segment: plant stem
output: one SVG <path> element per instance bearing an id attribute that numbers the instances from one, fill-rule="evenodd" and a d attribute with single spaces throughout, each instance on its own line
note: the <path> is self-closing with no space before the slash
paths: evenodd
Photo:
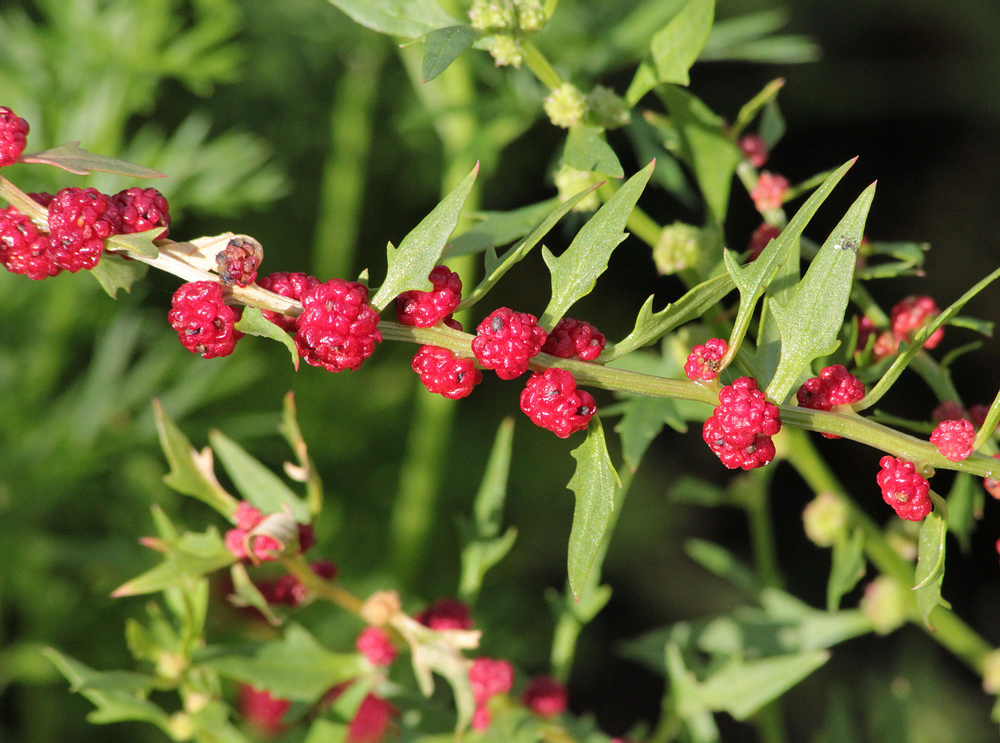
<path id="1" fill-rule="evenodd" d="M 522 56 L 527 67 L 537 78 L 540 82 L 551 90 L 559 88 L 564 82 L 560 75 L 556 72 L 547 59 L 533 42 L 522 40 L 521 45 Z"/>

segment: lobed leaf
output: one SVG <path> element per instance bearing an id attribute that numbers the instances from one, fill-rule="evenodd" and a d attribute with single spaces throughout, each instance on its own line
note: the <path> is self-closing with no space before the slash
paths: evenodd
<path id="1" fill-rule="evenodd" d="M 432 80 L 442 73 L 460 54 L 471 46 L 480 35 L 477 31 L 466 25 L 457 25 L 436 29 L 423 36 L 424 48 L 421 75 L 421 82 L 426 83 Z"/>
<path id="2" fill-rule="evenodd" d="M 579 600 L 612 516 L 616 490 L 621 487 L 621 482 L 609 456 L 603 429 L 599 417 L 595 415 L 588 426 L 586 440 L 571 453 L 577 463 L 575 471 L 567 487 L 574 492 L 576 500 L 568 550 L 568 570 L 570 587 L 575 597 Z"/>
<path id="3" fill-rule="evenodd" d="M 914 576 L 915 584 L 913 591 L 921 618 L 927 628 L 933 632 L 934 628 L 929 618 L 934 608 L 940 604 L 947 606 L 941 595 L 945 566 L 945 540 L 947 533 L 947 523 L 935 510 L 926 516 L 920 527 L 918 542 L 918 560 Z"/>
<path id="4" fill-rule="evenodd" d="M 235 329 L 245 334 L 273 339 L 284 345 L 290 352 L 294 367 L 298 370 L 300 360 L 298 351 L 292 336 L 277 325 L 266 318 L 260 308 L 246 305 L 243 310 L 241 318 L 235 325 Z"/>
<path id="5" fill-rule="evenodd" d="M 658 83 L 689 84 L 689 71 L 702 50 L 711 32 L 715 7 L 714 0 L 688 0 L 668 22 L 653 35 L 650 45 L 651 64 L 647 62 L 641 65 L 626 94 L 627 101 L 633 105 Z"/>
<path id="6" fill-rule="evenodd" d="M 380 312 L 401 292 L 411 290 L 429 291 L 432 287 L 429 275 L 438 262 L 451 235 L 458 223 L 461 212 L 478 175 L 479 167 L 478 163 L 455 189 L 440 202 L 403 240 L 398 249 L 389 244 L 387 251 L 387 277 L 371 300 L 371 304 Z"/>
<path id="7" fill-rule="evenodd" d="M 548 330 L 552 329 L 575 302 L 590 293 L 596 284 L 596 279 L 606 270 L 611 253 L 628 236 L 624 232 L 625 225 L 655 166 L 655 160 L 634 175 L 607 201 L 581 229 L 569 246 L 558 258 L 549 251 L 543 248 L 543 258 L 551 273 L 552 296 L 539 321 L 539 325 Z"/>
<path id="8" fill-rule="evenodd" d="M 235 558 L 225 545 L 218 532 L 213 526 L 201 533 L 191 532 L 184 533 L 176 540 L 162 545 L 166 548 L 164 560 L 160 564 L 118 587 L 111 595 L 116 598 L 159 592 L 172 587 L 183 581 L 187 581 L 198 578 L 233 563 Z"/>
<path id="9" fill-rule="evenodd" d="M 636 471 L 649 445 L 659 434 L 665 424 L 669 424 L 674 430 L 685 433 L 687 426 L 678 412 L 675 401 L 671 398 L 635 396 L 625 401 L 623 415 L 613 430 L 620 435 L 622 446 L 622 453 L 625 463 L 632 471 Z"/>
<path id="10" fill-rule="evenodd" d="M 19 162 L 51 165 L 77 175 L 89 175 L 95 172 L 102 172 L 138 178 L 162 178 L 167 176 L 161 172 L 119 159 L 91 153 L 79 147 L 79 141 L 73 141 L 41 152 L 25 154 L 19 158 Z"/>
<path id="11" fill-rule="evenodd" d="M 582 123 L 575 125 L 569 129 L 562 157 L 563 164 L 581 171 L 593 171 L 616 178 L 624 177 L 624 171 L 616 154 L 606 141 L 603 128 Z"/>
<path id="12" fill-rule="evenodd" d="M 98 264 L 89 272 L 112 299 L 118 299 L 119 290 L 129 293 L 133 285 L 144 278 L 148 271 L 148 265 L 137 261 L 128 261 L 118 255 L 108 254 L 103 256 Z"/>
<path id="13" fill-rule="evenodd" d="M 488 211 L 471 214 L 472 218 L 481 220 L 456 237 L 446 246 L 444 257 L 448 258 L 467 254 L 484 252 L 491 248 L 507 245 L 525 236 L 542 220 L 552 213 L 559 205 L 558 199 L 554 198 L 506 212 L 494 212 Z"/>
<path id="14" fill-rule="evenodd" d="M 438 29 L 457 25 L 457 20 L 447 13 L 433 0 L 328 0 L 335 6 L 361 25 L 379 32 L 390 35 L 416 39 Z"/>

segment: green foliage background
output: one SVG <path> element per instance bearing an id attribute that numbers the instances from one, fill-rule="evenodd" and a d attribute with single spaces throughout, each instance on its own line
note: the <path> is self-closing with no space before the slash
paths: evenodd
<path id="1" fill-rule="evenodd" d="M 175 280 L 154 274 L 115 304 L 87 276 L 62 276 L 38 284 L 4 273 L 0 286 L 0 741 L 154 741 L 163 736 L 141 725 L 90 726 L 83 721 L 88 709 L 37 650 L 51 644 L 97 668 L 127 666 L 123 620 L 141 612 L 139 600 L 111 600 L 108 593 L 149 561 L 136 539 L 150 530 L 149 507 L 155 503 L 199 529 L 209 517 L 166 490 L 149 401 L 159 397 L 197 445 L 218 427 L 276 466 L 285 455 L 274 433 L 284 391 L 295 389 L 302 427 L 329 492 L 316 553 L 334 559 L 360 592 L 397 583 L 413 606 L 455 592 L 458 578 L 456 514 L 468 513 L 498 423 L 517 406 L 517 390 L 489 378 L 471 398 L 432 415 L 457 419 L 438 493 L 407 516 L 392 516 L 399 480 L 435 474 L 402 470 L 410 421 L 422 403 L 407 347 L 386 343 L 361 372 L 333 376 L 308 367 L 295 374 L 278 344 L 243 343 L 233 358 L 205 363 L 181 350 L 164 320 Z M 172 234 L 184 238 L 230 230 L 252 234 L 265 245 L 265 271 L 307 270 L 322 277 L 380 270 L 386 241 L 397 243 L 477 159 L 484 163 L 475 197 L 483 209 L 509 209 L 554 195 L 546 174 L 560 134 L 539 117 L 535 92 L 480 53 L 462 58 L 474 70 L 478 91 L 412 82 L 420 50 L 400 50 L 319 0 L 40 0 L 0 6 L 0 101 L 31 121 L 30 150 L 78 138 L 91 151 L 120 155 L 170 174 L 161 184 L 176 214 Z M 794 182 L 857 154 L 853 184 L 881 181 L 867 233 L 880 239 L 932 242 L 926 278 L 885 282 L 885 304 L 917 291 L 950 299 L 996 266 L 1000 95 L 1000 16 L 1000 7 L 988 2 L 802 2 L 790 6 L 791 30 L 811 35 L 825 52 L 821 61 L 796 66 L 704 62 L 693 68 L 692 89 L 717 111 L 729 114 L 775 75 L 788 80 L 780 98 L 789 129 L 771 164 Z M 640 473 L 607 563 L 614 601 L 584 635 L 571 687 L 575 709 L 591 709 L 611 733 L 656 715 L 661 680 L 616 653 L 616 643 L 662 624 L 728 610 L 741 597 L 688 560 L 681 547 L 691 535 L 746 547 L 739 513 L 681 505 L 666 497 L 672 483 L 689 470 L 726 476 L 696 435 L 664 433 Z M 970 677 L 913 630 L 837 650 L 833 662 L 790 697 L 795 739 L 854 740 L 908 740 L 898 716 L 922 706 L 937 710 L 911 740 L 988 740 L 987 703 Z M 571 511 L 569 445 L 518 419 L 507 519 L 520 530 L 515 550 L 488 579 L 477 610 L 488 627 L 483 649 L 537 673 L 545 670 L 552 620 L 542 592 L 562 587 Z M 620 250 L 594 296 L 579 306 L 611 338 L 622 338 L 650 288 L 649 252 L 637 242 Z M 774 501 L 791 591 L 821 606 L 826 563 L 801 534 L 799 515 L 810 493 L 790 476 Z M 948 571 L 970 577 L 951 589 L 994 643 L 997 606 L 997 567 L 990 548 L 990 513 L 973 552 Z M 635 2 L 564 2 L 560 63 L 585 69 L 587 44 Z M 538 256 L 498 289 L 493 301 L 541 314 L 548 278 Z M 1000 383 L 995 355 L 980 350 L 954 372 L 969 401 L 989 401 Z M 15 166 L 9 176 L 27 190 L 52 190 L 84 181 L 55 171 Z M 890 407 L 901 416 L 925 417 L 934 403 L 920 386 L 895 391 Z M 736 205 L 727 240 L 739 248 L 757 222 L 749 202 Z M 720 2 L 719 18 L 779 6 L 757 0 Z M 426 541 L 407 541 L 408 518 L 433 524 Z M 648 209 L 663 222 L 685 217 L 683 210 L 666 202 Z M 998 302 L 977 298 L 972 315 L 996 317 Z M 669 279 L 657 279 L 653 287 L 664 300 L 678 292 Z M 109 190 L 126 186 L 103 176 L 85 182 Z M 622 89 L 629 77 L 612 74 L 601 82 Z M 636 692 L 608 699 L 607 691 L 625 684 Z M 221 630 L 238 617 L 219 616 Z"/>

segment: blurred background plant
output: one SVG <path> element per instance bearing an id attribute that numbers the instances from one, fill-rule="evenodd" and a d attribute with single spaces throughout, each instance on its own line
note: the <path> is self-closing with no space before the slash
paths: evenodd
<path id="1" fill-rule="evenodd" d="M 147 559 L 135 538 L 150 531 L 150 505 L 199 525 L 206 516 L 167 491 L 149 403 L 158 396 L 195 443 L 219 427 L 274 465 L 285 456 L 271 437 L 284 391 L 295 388 L 303 429 L 329 493 L 317 547 L 362 589 L 396 586 L 427 602 L 457 590 L 459 541 L 453 514 L 468 512 L 496 426 L 516 402 L 513 393 L 494 384 L 459 405 L 428 400 L 408 367 L 410 349 L 385 345 L 360 374 L 294 373 L 276 344 L 243 344 L 233 358 L 207 363 L 181 352 L 163 317 L 176 282 L 154 274 L 115 304 L 88 277 L 64 275 L 39 284 L 0 274 L 0 622 L 0 740 L 163 741 L 154 728 L 129 723 L 98 728 L 83 722 L 89 709 L 37 650 L 49 644 L 100 669 L 128 666 L 120 629 L 139 603 L 108 598 Z M 124 157 L 169 174 L 158 186 L 170 199 L 178 239 L 231 230 L 255 235 L 265 246 L 265 269 L 349 276 L 381 263 L 386 240 L 398 241 L 478 159 L 485 165 L 471 205 L 503 211 L 554 196 L 551 174 L 563 136 L 541 115 L 543 92 L 527 73 L 497 69 L 486 54 L 466 54 L 434 84 L 419 84 L 419 48 L 401 49 L 320 0 L 7 0 L 0 9 L 0 100 L 32 123 L 30 150 L 79 139 L 88 150 Z M 927 278 L 886 281 L 886 303 L 914 291 L 951 297 L 996 265 L 999 78 L 984 74 L 1000 64 L 1000 8 L 984 2 L 779 3 L 731 0 L 718 7 L 720 23 L 692 73 L 692 90 L 727 117 L 774 76 L 787 79 L 779 101 L 789 129 L 769 165 L 795 182 L 858 153 L 857 183 L 881 180 L 867 232 L 881 240 L 928 240 Z M 662 680 L 618 651 L 617 643 L 667 623 L 727 611 L 746 597 L 687 559 L 683 547 L 692 536 L 727 543 L 738 554 L 749 549 L 740 511 L 684 504 L 670 494 L 692 460 L 725 480 L 697 436 L 662 435 L 637 478 L 605 569 L 615 598 L 583 635 L 570 685 L 573 709 L 594 711 L 602 728 L 616 733 L 657 716 Z M 829 666 L 793 692 L 787 705 L 795 740 L 988 740 L 995 736 L 978 683 L 913 629 L 839 648 Z M 573 468 L 565 445 L 519 423 L 506 517 L 519 531 L 516 549 L 490 576 L 476 610 L 488 632 L 483 649 L 533 672 L 545 671 L 554 619 L 540 595 L 562 590 L 572 499 L 564 488 Z M 657 2 L 563 2 L 556 27 L 538 43 L 561 72 L 624 91 L 647 37 L 606 34 L 628 11 Z M 789 592 L 822 606 L 825 563 L 801 534 L 800 513 L 810 495 L 793 477 L 779 473 L 775 519 L 787 535 L 779 559 L 798 568 L 786 577 Z M 631 275 L 652 270 L 649 250 L 635 240 L 631 251 L 619 251 L 604 282 L 621 290 L 621 302 L 583 301 L 609 337 L 624 337 L 649 288 Z M 960 595 L 973 620 L 995 644 L 997 571 L 988 538 L 948 569 L 978 575 Z M 28 191 L 86 184 L 112 191 L 130 184 L 109 175 L 69 180 L 62 172 L 14 165 L 10 177 Z M 954 375 L 970 400 L 988 401 L 998 386 L 995 354 L 978 350 Z M 497 300 L 538 313 L 548 280 L 541 269 L 497 289 Z M 739 250 L 759 219 L 748 202 L 733 205 L 725 237 Z M 915 383 L 893 397 L 900 410 L 926 416 L 935 403 Z M 690 207 L 666 199 L 648 209 L 663 223 L 692 217 Z M 436 433 L 426 441 L 407 440 L 403 423 L 415 417 Z M 996 317 L 997 300 L 976 299 L 974 315 Z M 661 298 L 675 297 L 679 283 L 666 276 L 655 287 Z M 843 214 L 848 196 L 834 194 L 829 214 Z M 606 689 L 624 685 L 636 692 L 608 699 Z M 955 691 L 946 707 L 936 704 L 944 687 Z"/>

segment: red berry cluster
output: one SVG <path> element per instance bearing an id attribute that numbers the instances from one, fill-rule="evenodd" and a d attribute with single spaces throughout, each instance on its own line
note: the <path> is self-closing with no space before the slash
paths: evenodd
<path id="1" fill-rule="evenodd" d="M 414 617 L 416 621 L 434 630 L 470 630 L 475 626 L 467 604 L 456 599 L 448 598 L 441 598 Z"/>
<path id="2" fill-rule="evenodd" d="M 873 321 L 865 316 L 859 318 L 859 328 L 858 347 L 860 351 L 866 347 L 871 334 L 878 333 L 873 348 L 873 356 L 877 360 L 896 353 L 901 341 L 912 342 L 917 331 L 940 314 L 940 310 L 933 298 L 925 295 L 907 297 L 895 305 L 890 312 L 890 328 L 879 333 Z M 940 343 L 944 335 L 944 327 L 934 331 L 925 341 L 923 347 L 931 351 Z"/>
<path id="3" fill-rule="evenodd" d="M 385 630 L 379 627 L 369 626 L 360 633 L 355 644 L 358 651 L 373 665 L 387 667 L 393 663 L 398 653 L 397 648 Z"/>
<path id="4" fill-rule="evenodd" d="M 882 493 L 884 501 L 892 507 L 901 518 L 912 521 L 920 521 L 933 509 L 929 496 L 929 484 L 927 479 L 917 472 L 914 463 L 909 461 L 887 455 L 882 457 L 880 461 L 881 470 L 876 479 Z"/>
<path id="5" fill-rule="evenodd" d="M 963 418 L 956 420 L 949 420 L 943 421 L 937 425 L 930 437 L 931 442 L 948 460 L 957 462 L 967 459 L 973 452 L 973 444 L 976 434 L 975 429 L 970 421 Z"/>
<path id="6" fill-rule="evenodd" d="M 9 107 L 0 106 L 0 167 L 11 165 L 22 155 L 26 145 L 26 138 L 30 127 L 26 120 L 17 116 Z"/>
<path id="7" fill-rule="evenodd" d="M 475 711 L 472 723 L 473 729 L 480 731 L 486 730 L 490 726 L 491 716 L 487 704 L 492 697 L 509 692 L 513 685 L 513 667 L 506 661 L 482 657 L 473 660 L 469 672 L 469 677 L 475 702 Z"/>
<path id="8" fill-rule="evenodd" d="M 549 368 L 543 373 L 533 373 L 520 397 L 520 409 L 537 425 L 553 432 L 563 439 L 575 432 L 586 429 L 596 410 L 596 404 L 592 396 L 586 390 L 578 390 L 575 378 L 570 372 L 559 368 Z"/>
<path id="9" fill-rule="evenodd" d="M 775 449 L 771 438 L 781 429 L 780 413 L 776 405 L 766 399 L 753 378 L 742 377 L 722 389 L 719 394 L 720 403 L 703 425 L 703 439 L 727 468 L 748 470 L 763 466 L 771 462 L 775 455 Z"/>
<path id="10" fill-rule="evenodd" d="M 300 272 L 277 272 L 259 279 L 257 283 L 261 287 L 286 297 L 296 300 L 301 300 L 304 294 L 314 288 L 320 283 L 319 279 Z M 296 318 L 281 313 L 264 310 L 263 315 L 269 320 L 287 332 L 294 333 L 296 325 Z"/>
<path id="11" fill-rule="evenodd" d="M 168 322 L 178 334 L 180 341 L 189 351 L 199 354 L 206 359 L 230 355 L 243 334 L 234 327 L 243 309 L 226 305 L 222 286 L 213 280 L 184 283 L 173 295 L 172 308 L 168 314 Z"/>
<path id="12" fill-rule="evenodd" d="M 824 368 L 818 377 L 809 378 L 797 391 L 797 399 L 800 407 L 824 411 L 828 411 L 860 401 L 865 396 L 865 387 L 862 381 L 847 371 L 846 367 L 838 364 Z M 823 433 L 826 438 L 840 438 L 835 434 Z"/>
<path id="13" fill-rule="evenodd" d="M 458 399 L 468 396 L 476 385 L 482 381 L 482 373 L 476 368 L 474 359 L 457 356 L 450 350 L 435 346 L 425 345 L 420 347 L 412 362 L 412 369 L 419 374 L 421 381 L 430 392 L 439 394 L 450 399 Z"/>
<path id="14" fill-rule="evenodd" d="M 703 380 L 708 381 L 714 380 L 719 374 L 721 362 L 728 350 L 728 344 L 724 339 L 714 338 L 701 345 L 696 345 L 689 355 L 684 366 L 686 376 L 693 381 Z"/>
<path id="15" fill-rule="evenodd" d="M 153 239 L 159 239 L 168 237 L 171 219 L 167 200 L 156 188 L 141 189 L 134 187 L 115 194 L 112 198 L 118 208 L 121 222 L 120 234 L 129 234 L 143 232 L 160 226 L 165 229 Z"/>
<path id="16" fill-rule="evenodd" d="M 483 368 L 495 370 L 499 378 L 507 380 L 514 379 L 528 370 L 530 359 L 539 354 L 548 334 L 537 323 L 537 317 L 528 313 L 517 312 L 506 307 L 502 307 L 494 311 L 481 322 L 477 329 L 477 334 L 472 343 L 472 350 L 478 362 Z"/>
<path id="17" fill-rule="evenodd" d="M 445 266 L 439 265 L 434 268 L 428 277 L 434 288 L 430 291 L 421 291 L 415 290 L 403 292 L 395 299 L 396 311 L 399 322 L 404 325 L 419 327 L 430 327 L 447 318 L 452 314 L 461 301 L 462 283 L 460 276 Z"/>
<path id="18" fill-rule="evenodd" d="M 747 248 L 748 252 L 748 261 L 752 262 L 758 257 L 772 240 L 778 237 L 781 233 L 780 229 L 763 221 L 754 231 L 751 235 Z"/>
<path id="19" fill-rule="evenodd" d="M 576 357 L 585 361 L 593 361 L 599 356 L 606 346 L 606 338 L 597 328 L 588 322 L 569 318 L 562 318 L 548 335 L 541 351 L 560 358 L 571 358 Z"/>
<path id="20" fill-rule="evenodd" d="M 291 574 L 286 574 L 275 580 L 255 582 L 255 585 L 268 604 L 276 605 L 299 606 L 308 597 L 308 590 L 302 582 L 295 576 Z M 324 560 L 309 563 L 310 570 L 317 576 L 328 581 L 334 580 L 338 573 L 338 568 L 334 563 Z M 308 538 L 302 538 L 307 534 L 311 534 L 311 528 L 306 525 L 300 525 L 300 551 L 305 552 L 311 546 Z"/>
<path id="21" fill-rule="evenodd" d="M 229 240 L 225 249 L 216 255 L 216 263 L 221 282 L 227 286 L 236 285 L 240 287 L 247 287 L 256 280 L 257 272 L 263 258 L 262 246 L 254 240 L 242 237 L 234 237 Z"/>
<path id="22" fill-rule="evenodd" d="M 769 151 L 766 143 L 760 135 L 754 134 L 744 134 L 738 141 L 738 147 L 745 157 L 750 161 L 753 166 L 758 168 L 766 164 L 769 157 Z"/>
<path id="23" fill-rule="evenodd" d="M 773 211 L 781 208 L 786 193 L 790 184 L 783 176 L 764 171 L 760 173 L 757 182 L 749 194 L 756 208 L 760 212 Z"/>
<path id="24" fill-rule="evenodd" d="M 535 714 L 544 717 L 553 717 L 561 714 L 568 708 L 568 691 L 565 685 L 550 676 L 540 676 L 530 680 L 523 691 L 521 697 L 522 703 Z"/>
<path id="25" fill-rule="evenodd" d="M 268 518 L 260 510 L 246 501 L 240 501 L 232 518 L 236 526 L 225 533 L 225 546 L 238 560 L 248 559 L 255 563 L 271 561 L 281 556 L 289 547 L 270 534 L 261 531 Z M 297 524 L 297 548 L 299 552 L 307 552 L 315 543 L 315 537 L 311 526 L 307 524 Z"/>
<path id="26" fill-rule="evenodd" d="M 308 363 L 334 372 L 359 369 L 363 361 L 373 353 L 376 343 L 383 341 L 378 329 L 379 315 L 367 302 L 368 288 L 362 284 L 341 279 L 332 279 L 314 286 L 301 296 L 303 311 L 296 320 L 295 343 L 301 356 Z"/>

